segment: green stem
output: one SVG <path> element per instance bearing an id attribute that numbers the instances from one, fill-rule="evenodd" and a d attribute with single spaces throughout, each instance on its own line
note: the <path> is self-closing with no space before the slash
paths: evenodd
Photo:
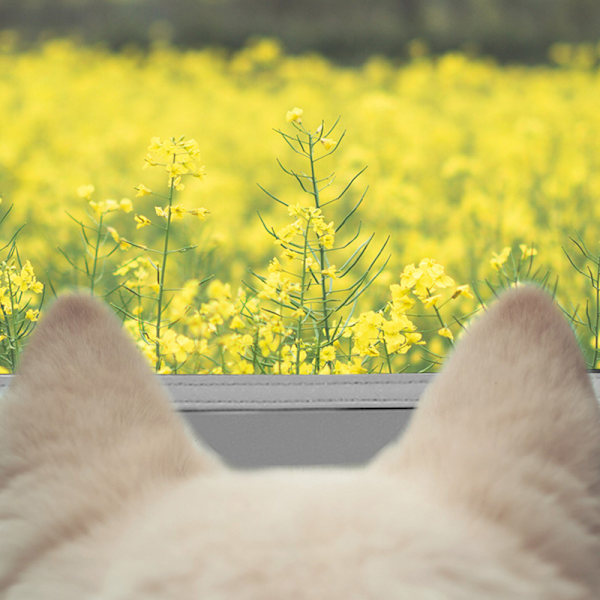
<path id="1" fill-rule="evenodd" d="M 325 280 L 325 276 L 321 272 L 326 268 L 325 261 L 325 249 L 319 242 L 319 252 L 321 276 L 321 284 L 322 302 L 323 318 L 324 322 L 326 339 L 328 344 L 330 343 L 330 336 L 327 309 L 327 294 Z M 320 208 L 320 203 L 319 192 L 315 170 L 313 151 L 314 145 L 312 134 L 308 133 L 309 143 L 309 157 L 311 169 L 311 177 L 313 188 L 313 194 L 316 208 Z"/>
<path id="2" fill-rule="evenodd" d="M 259 346 L 258 342 L 259 334 L 259 329 L 257 325 L 254 338 L 253 351 L 253 371 L 255 375 L 257 372 L 257 366 Z"/>
<path id="3" fill-rule="evenodd" d="M 281 374 L 282 352 L 283 343 L 284 339 L 280 334 L 280 338 L 278 347 L 277 351 L 278 361 L 278 366 L 279 374 Z M 279 308 L 279 312 L 280 322 L 282 319 L 282 308 L 280 304 Z"/>
<path id="4" fill-rule="evenodd" d="M 315 374 L 318 374 L 320 371 L 320 356 L 321 342 L 320 335 L 321 337 L 321 332 L 320 328 L 317 327 L 317 343 L 316 347 L 315 364 Z"/>
<path id="5" fill-rule="evenodd" d="M 442 318 L 441 314 L 436 304 L 432 304 L 432 306 L 439 322 L 441 326 L 441 328 L 446 328 L 447 326 Z M 452 346 L 454 346 L 454 341 L 448 338 L 447 338 Z M 430 297 L 432 295 L 430 290 L 427 287 L 427 291 Z"/>
<path id="6" fill-rule="evenodd" d="M 307 222 L 304 238 L 303 258 L 302 265 L 302 274 L 300 298 L 300 308 L 304 309 L 304 299 L 306 279 L 306 264 L 308 249 L 308 236 L 311 218 L 309 215 Z M 297 325 L 296 338 L 296 374 L 300 374 L 300 342 L 302 331 L 302 317 L 298 317 Z"/>
<path id="7" fill-rule="evenodd" d="M 159 274 L 159 292 L 157 302 L 156 340 L 156 371 L 160 370 L 162 361 L 162 357 L 160 351 L 160 339 L 162 312 L 162 304 L 164 291 L 164 287 L 168 250 L 171 219 L 171 210 L 174 193 L 174 178 L 171 178 L 169 194 L 168 200 L 167 219 L 163 252 L 162 265 Z M 174 153 L 173 158 L 175 164 L 176 156 Z"/>
<path id="8" fill-rule="evenodd" d="M 387 344 L 385 338 L 385 333 L 383 336 L 383 344 L 389 373 L 392 374 L 392 368 L 391 364 L 390 355 L 387 348 Z"/>
<path id="9" fill-rule="evenodd" d="M 599 348 L 599 342 L 600 314 L 600 257 L 598 257 L 597 264 L 597 277 L 594 286 L 594 282 L 592 278 L 592 284 L 595 289 L 596 318 L 595 323 L 595 339 L 594 356 L 592 366 L 595 370 L 598 358 Z"/>
<path id="10" fill-rule="evenodd" d="M 103 218 L 104 214 L 101 213 L 98 225 L 97 236 L 95 247 L 94 257 L 92 269 L 91 278 L 90 292 L 93 297 L 94 294 L 95 280 L 98 261 L 98 255 L 100 243 L 102 228 Z"/>
<path id="11" fill-rule="evenodd" d="M 9 292 L 9 296 L 11 301 L 11 312 L 10 317 L 4 312 L 5 317 L 6 327 L 9 341 L 11 370 L 14 374 L 16 367 L 16 358 L 17 354 L 16 349 L 16 344 L 17 340 L 13 337 L 13 333 L 11 330 L 11 322 L 14 317 L 14 313 L 15 309 L 11 283 L 10 272 L 7 267 L 7 279 Z"/>

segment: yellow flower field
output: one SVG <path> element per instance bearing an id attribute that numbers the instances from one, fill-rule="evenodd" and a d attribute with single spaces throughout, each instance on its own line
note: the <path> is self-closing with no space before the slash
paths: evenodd
<path id="1" fill-rule="evenodd" d="M 593 366 L 599 338 L 584 318 L 586 299 L 593 325 L 596 308 L 583 254 L 568 238 L 578 238 L 594 274 L 599 250 L 600 184 L 600 75 L 597 52 L 556 47 L 553 67 L 504 67 L 457 53 L 435 58 L 421 56 L 399 66 L 378 57 L 355 69 L 334 66 L 319 56 L 286 57 L 275 41 L 263 40 L 231 56 L 219 51 L 181 51 L 159 46 L 147 55 L 132 50 L 118 54 L 53 40 L 36 50 L 17 53 L 6 35 L 0 44 L 0 208 L 14 207 L 0 228 L 2 246 L 23 223 L 15 252 L 2 264 L 2 297 L 11 273 L 22 280 L 27 260 L 30 288 L 23 284 L 20 323 L 34 323 L 39 295 L 32 286 L 40 279 L 48 296 L 76 286 L 87 287 L 122 308 L 121 315 L 154 365 L 160 372 L 361 372 L 424 368 L 445 353 L 478 303 L 472 289 L 487 300 L 493 288 L 551 270 L 547 284 L 559 276 L 558 301 L 583 321 L 578 331 Z M 356 282 L 370 267 L 374 279 L 361 295 L 336 305 L 330 294 L 343 296 L 346 274 Z M 19 349 L 13 312 L 0 297 L 5 317 L 0 339 L 6 355 Z M 305 134 L 314 144 L 314 165 L 288 143 Z M 322 206 L 300 187 L 323 178 Z M 373 241 L 354 263 L 348 259 L 373 232 Z M 360 221 L 361 229 L 352 250 L 334 250 L 352 239 Z M 368 186 L 361 206 L 345 220 Z M 366 166 L 349 188 L 345 187 Z"/>

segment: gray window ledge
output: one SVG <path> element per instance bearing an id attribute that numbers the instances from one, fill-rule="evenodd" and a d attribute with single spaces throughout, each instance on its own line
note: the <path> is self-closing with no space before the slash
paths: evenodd
<path id="1" fill-rule="evenodd" d="M 406 426 L 422 392 L 435 374 L 387 374 L 383 375 L 306 375 L 302 376 L 272 375 L 160 375 L 160 380 L 170 393 L 176 409 L 181 412 L 196 435 L 220 454 L 227 463 L 238 468 L 251 468 L 275 466 L 340 465 L 357 465 L 366 463 L 383 447 L 398 437 Z M 596 394 L 600 397 L 600 373 L 591 373 Z M 11 375 L 0 375 L 0 393 L 8 385 Z"/>
<path id="2" fill-rule="evenodd" d="M 391 408 L 413 409 L 426 384 L 432 379 L 433 374 L 387 374 L 380 375 L 159 375 L 160 382 L 167 388 L 177 410 L 183 412 L 196 411 L 293 410 Z M 0 375 L 0 394 L 10 382 L 11 375 Z"/>
<path id="3" fill-rule="evenodd" d="M 430 373 L 422 374 L 399 374 L 350 375 L 158 375 L 160 381 L 168 390 L 177 410 L 182 412 L 197 411 L 228 411 L 350 409 L 378 409 L 383 408 L 414 409 L 425 388 L 435 375 Z M 600 373 L 594 371 L 591 376 L 596 393 L 600 398 Z M 0 394 L 8 385 L 11 375 L 0 375 Z"/>

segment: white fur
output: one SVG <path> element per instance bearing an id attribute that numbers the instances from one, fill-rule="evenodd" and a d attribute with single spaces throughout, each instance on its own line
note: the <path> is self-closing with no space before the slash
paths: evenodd
<path id="1" fill-rule="evenodd" d="M 364 468 L 274 469 L 240 473 L 225 467 L 215 455 L 195 443 L 141 357 L 109 311 L 86 296 L 60 298 L 37 329 L 8 392 L 0 402 L 0 598 L 8 600 L 281 600 L 594 599 L 600 597 L 600 414 L 572 332 L 545 294 L 531 287 L 508 292 L 465 336 L 442 372 L 425 392 L 407 433 Z"/>

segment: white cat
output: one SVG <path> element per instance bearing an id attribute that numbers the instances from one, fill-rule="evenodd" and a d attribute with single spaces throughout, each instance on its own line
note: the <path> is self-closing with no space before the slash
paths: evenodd
<path id="1" fill-rule="evenodd" d="M 60 298 L 37 328 L 12 384 L 0 404 L 0 598 L 8 600 L 277 600 L 600 599 L 600 411 L 571 329 L 544 292 L 528 287 L 510 291 L 472 327 L 424 395 L 406 433 L 364 468 L 268 469 L 245 473 L 228 469 L 213 453 L 194 442 L 144 360 L 107 309 L 87 296 Z"/>

